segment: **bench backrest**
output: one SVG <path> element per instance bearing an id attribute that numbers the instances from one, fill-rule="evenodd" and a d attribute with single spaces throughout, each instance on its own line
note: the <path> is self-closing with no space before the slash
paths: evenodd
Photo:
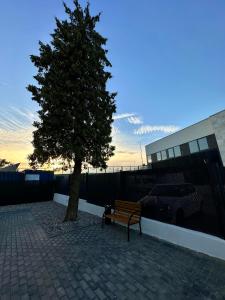
<path id="1" fill-rule="evenodd" d="M 130 214 L 134 213 L 134 216 L 136 216 L 140 217 L 141 215 L 141 204 L 139 203 L 127 201 L 115 200 L 115 212 L 118 213 L 126 214 Z"/>

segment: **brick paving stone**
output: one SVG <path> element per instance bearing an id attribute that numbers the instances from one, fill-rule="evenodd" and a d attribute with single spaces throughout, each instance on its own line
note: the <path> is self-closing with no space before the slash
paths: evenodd
<path id="1" fill-rule="evenodd" d="M 189 299 L 193 300 L 208 299 L 225 299 L 225 262 L 202 255 L 144 235 L 140 237 L 136 232 L 132 231 L 130 244 L 126 239 L 126 229 L 117 225 L 101 227 L 101 218 L 80 211 L 77 222 L 62 223 L 66 208 L 53 202 L 45 202 L 1 207 L 0 209 L 0 299 L 76 299 L 101 299 L 136 299 Z"/>
<path id="2" fill-rule="evenodd" d="M 106 296 L 101 289 L 97 288 L 97 291 L 96 289 L 95 293 L 100 300 L 102 300 L 106 299 Z"/>

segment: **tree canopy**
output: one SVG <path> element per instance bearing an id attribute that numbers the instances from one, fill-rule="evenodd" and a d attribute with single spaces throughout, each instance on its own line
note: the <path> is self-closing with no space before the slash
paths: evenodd
<path id="1" fill-rule="evenodd" d="M 107 51 L 102 46 L 106 44 L 106 39 L 95 31 L 96 24 L 99 20 L 100 15 L 93 17 L 90 16 L 89 5 L 83 10 L 77 1 L 74 0 L 75 10 L 73 11 L 64 4 L 65 10 L 69 17 L 69 20 L 60 21 L 56 17 L 56 23 L 57 27 L 52 35 L 52 40 L 50 44 L 45 44 L 39 41 L 40 47 L 40 56 L 32 55 L 31 60 L 38 69 L 38 74 L 34 76 L 39 86 L 29 85 L 28 89 L 33 95 L 32 99 L 40 105 L 39 118 L 34 124 L 37 129 L 34 133 L 33 146 L 34 144 L 34 152 L 30 157 L 32 164 L 38 163 L 42 164 L 49 161 L 49 159 L 61 158 L 69 161 L 73 160 L 77 157 L 95 167 L 105 167 L 107 159 L 113 154 L 114 147 L 110 146 L 111 138 L 111 131 L 112 115 L 115 111 L 114 93 L 110 93 L 106 89 L 106 82 L 111 76 L 110 72 L 105 71 L 105 67 L 110 67 L 111 65 L 106 56 Z"/>
<path id="2" fill-rule="evenodd" d="M 5 159 L 0 159 L 0 166 L 1 168 L 9 165 L 11 163 Z"/>

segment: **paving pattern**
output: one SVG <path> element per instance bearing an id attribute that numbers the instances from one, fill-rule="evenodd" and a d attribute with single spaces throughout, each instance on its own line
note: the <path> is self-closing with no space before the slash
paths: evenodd
<path id="1" fill-rule="evenodd" d="M 100 218 L 83 212 L 79 212 L 79 217 L 76 222 L 62 223 L 65 212 L 65 208 L 59 204 L 52 202 L 39 203 L 0 207 L 0 299 L 129 299 L 225 299 L 225 262 L 196 253 L 144 235 L 140 237 L 134 230 L 131 235 L 131 240 L 128 244 L 125 228 L 117 225 L 106 225 L 102 230 Z"/>

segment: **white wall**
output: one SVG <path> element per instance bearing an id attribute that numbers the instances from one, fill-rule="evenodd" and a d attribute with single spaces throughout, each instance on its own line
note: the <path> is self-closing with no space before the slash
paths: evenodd
<path id="1" fill-rule="evenodd" d="M 222 111 L 210 117 L 210 119 L 212 126 L 213 130 L 215 134 L 218 146 L 223 163 L 224 167 L 225 165 L 225 111 Z"/>
<path id="2" fill-rule="evenodd" d="M 225 240 L 206 234 L 172 225 L 145 218 L 142 218 L 142 230 L 145 234 L 156 237 L 163 240 L 170 242 L 174 244 L 188 248 L 192 250 L 225 260 Z M 88 203 L 86 200 L 80 199 L 79 204 L 79 210 L 87 212 L 101 217 L 105 208 Z M 67 205 L 68 201 L 68 196 L 63 195 L 59 194 L 55 194 L 53 200 L 63 205 Z M 136 230 L 138 230 L 136 225 L 132 227 Z"/>
<path id="3" fill-rule="evenodd" d="M 87 201 L 83 199 L 79 199 L 79 210 L 83 211 L 96 215 L 100 217 L 102 217 L 104 210 L 104 208 L 99 206 L 97 206 L 93 204 L 88 203 Z M 64 195 L 56 193 L 54 195 L 53 201 L 54 201 L 63 205 L 67 206 L 68 202 L 69 196 Z"/>

